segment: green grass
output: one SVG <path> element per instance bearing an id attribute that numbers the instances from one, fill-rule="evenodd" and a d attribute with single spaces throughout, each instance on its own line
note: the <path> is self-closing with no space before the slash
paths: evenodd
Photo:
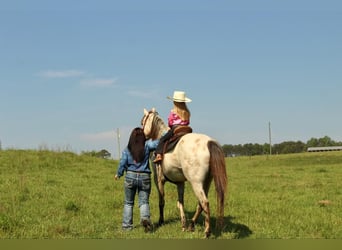
<path id="1" fill-rule="evenodd" d="M 182 232 L 176 203 L 177 195 L 175 186 L 169 183 L 166 184 L 165 226 L 155 227 L 153 233 L 145 233 L 139 222 L 139 210 L 136 202 L 134 210 L 134 230 L 127 232 L 121 230 L 123 199 L 123 178 L 116 182 L 113 177 L 117 168 L 117 161 L 107 160 L 78 155 L 68 152 L 35 151 L 31 150 L 2 150 L 0 156 L 0 238 L 33 239 L 61 239 L 65 238 L 90 239 L 131 239 L 156 238 L 198 239 L 204 237 L 203 217 L 201 216 L 194 232 Z M 342 152 L 326 152 L 283 155 L 227 158 L 227 165 L 229 185 L 225 209 L 225 229 L 221 232 L 214 230 L 216 203 L 213 185 L 209 195 L 212 212 L 213 238 L 223 239 L 242 238 L 252 239 L 287 238 L 313 239 L 322 238 L 342 238 Z M 197 203 L 190 187 L 186 183 L 185 202 L 186 216 L 190 219 Z M 154 185 L 150 196 L 152 220 L 156 225 L 159 215 L 157 193 Z"/>
<path id="2" fill-rule="evenodd" d="M 326 153 L 281 155 L 269 157 L 237 158 L 227 162 L 230 170 L 230 190 L 228 212 L 238 222 L 248 226 L 252 232 L 249 238 L 342 238 L 342 220 L 341 216 L 342 208 L 342 185 L 341 181 L 342 173 L 342 153 Z M 326 204 L 319 204 L 323 200 L 327 200 Z"/>

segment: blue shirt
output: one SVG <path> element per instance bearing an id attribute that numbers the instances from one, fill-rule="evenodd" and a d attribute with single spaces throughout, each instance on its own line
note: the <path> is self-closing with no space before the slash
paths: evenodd
<path id="1" fill-rule="evenodd" d="M 150 152 L 154 151 L 159 143 L 159 139 L 153 141 L 149 140 L 145 142 L 145 150 L 144 154 L 145 156 L 143 161 L 138 163 L 134 161 L 130 152 L 127 147 L 123 150 L 119 165 L 119 167 L 117 173 L 118 177 L 120 177 L 124 175 L 124 171 L 142 172 L 147 173 L 151 173 L 151 171 L 149 167 L 149 160 Z"/>

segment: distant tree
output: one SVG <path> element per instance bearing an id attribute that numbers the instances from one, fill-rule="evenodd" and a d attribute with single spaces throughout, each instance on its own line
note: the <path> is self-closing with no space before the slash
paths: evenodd
<path id="1" fill-rule="evenodd" d="M 97 152 L 98 151 L 92 150 L 94 151 L 82 151 L 82 155 L 86 155 L 88 156 L 101 158 L 105 159 L 109 159 L 111 156 L 111 155 L 107 150 L 103 149 L 102 150 Z"/>
<path id="2" fill-rule="evenodd" d="M 236 145 L 234 147 L 234 153 L 237 155 L 245 155 L 244 149 L 242 145 L 240 144 Z"/>
<path id="3" fill-rule="evenodd" d="M 256 155 L 260 155 L 264 153 L 264 149 L 262 145 L 258 144 L 254 143 L 256 144 L 249 143 L 248 144 L 244 144 L 243 147 L 244 155 L 249 155 L 251 156 Z"/>
<path id="4" fill-rule="evenodd" d="M 225 157 L 226 157 L 230 156 L 235 155 L 234 148 L 234 146 L 230 144 L 229 145 L 225 144 L 222 146 L 222 149 L 224 153 Z"/>
<path id="5" fill-rule="evenodd" d="M 299 141 L 296 142 L 292 141 L 286 141 L 279 144 L 275 144 L 273 147 L 273 151 L 276 153 L 281 154 L 296 153 L 305 152 L 306 150 L 306 146 L 303 142 Z"/>
<path id="6" fill-rule="evenodd" d="M 335 146 L 341 144 L 333 140 L 328 136 L 323 136 L 325 137 L 317 138 L 311 138 L 311 139 L 307 141 L 307 147 L 318 147 Z"/>
<path id="7" fill-rule="evenodd" d="M 317 147 L 318 145 L 318 139 L 316 138 L 310 138 L 312 139 L 308 140 L 306 144 L 307 144 L 307 147 Z"/>
<path id="8" fill-rule="evenodd" d="M 264 154 L 266 153 L 265 149 L 265 145 L 264 145 L 248 143 L 247 144 L 241 145 L 242 144 L 234 145 L 230 145 L 232 144 L 226 145 L 228 144 L 223 145 L 222 148 L 226 157 L 230 156 L 245 155 L 259 155 Z M 269 151 L 269 145 L 267 148 L 268 148 Z"/>
<path id="9" fill-rule="evenodd" d="M 264 144 L 263 145 L 263 154 L 269 154 L 270 152 L 270 144 L 266 143 Z"/>
<path id="10" fill-rule="evenodd" d="M 107 150 L 103 149 L 101 151 L 97 152 L 97 157 L 105 159 L 109 159 L 111 156 L 111 155 Z"/>
<path id="11" fill-rule="evenodd" d="M 325 136 L 323 137 L 318 139 L 318 142 L 319 146 L 323 147 L 326 146 L 334 146 L 335 144 L 335 143 L 329 136 Z"/>

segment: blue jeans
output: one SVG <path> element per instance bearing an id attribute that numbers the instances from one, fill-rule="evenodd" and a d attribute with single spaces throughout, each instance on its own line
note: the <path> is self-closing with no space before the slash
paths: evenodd
<path id="1" fill-rule="evenodd" d="M 133 229 L 133 213 L 134 201 L 136 193 L 138 193 L 138 198 L 140 213 L 140 217 L 141 223 L 144 219 L 150 221 L 150 213 L 149 198 L 151 191 L 151 179 L 150 174 L 144 173 L 138 173 L 127 171 L 125 176 L 124 187 L 125 197 L 123 213 L 123 217 L 122 228 L 125 229 Z"/>

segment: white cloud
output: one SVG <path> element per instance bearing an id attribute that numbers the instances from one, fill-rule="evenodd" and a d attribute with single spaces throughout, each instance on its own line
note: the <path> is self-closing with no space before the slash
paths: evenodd
<path id="1" fill-rule="evenodd" d="M 110 78 L 91 78 L 85 71 L 77 70 L 46 70 L 38 73 L 37 76 L 47 78 L 65 78 L 78 77 L 80 80 L 80 84 L 81 86 L 92 87 L 111 87 L 115 85 L 119 79 L 114 77 Z"/>
<path id="2" fill-rule="evenodd" d="M 60 71 L 56 70 L 45 70 L 47 71 L 42 71 L 38 73 L 38 76 L 42 77 L 51 78 L 62 78 L 75 77 L 79 77 L 84 75 L 85 73 L 84 71 L 76 70 L 64 70 Z"/>
<path id="3" fill-rule="evenodd" d="M 81 84 L 82 86 L 95 87 L 110 87 L 115 85 L 118 79 L 116 78 L 96 78 L 92 79 L 85 79 L 81 80 Z"/>

